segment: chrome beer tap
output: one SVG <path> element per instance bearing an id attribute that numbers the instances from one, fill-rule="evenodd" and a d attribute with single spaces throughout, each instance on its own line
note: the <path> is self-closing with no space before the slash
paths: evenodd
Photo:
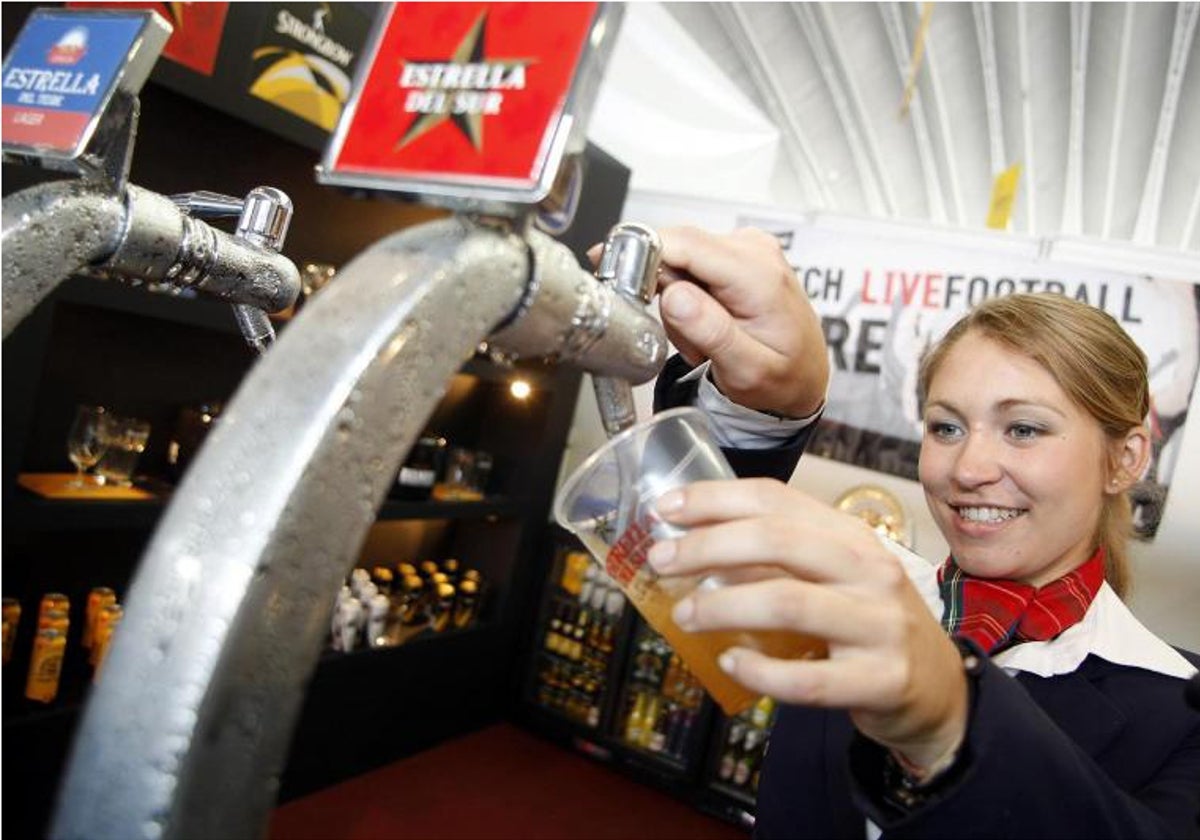
<path id="1" fill-rule="evenodd" d="M 635 305 L 648 306 L 655 292 L 661 252 L 661 243 L 656 231 L 637 223 L 622 223 L 613 228 L 606 240 L 596 273 L 597 279 L 613 288 L 621 298 Z M 632 391 L 632 383 L 627 379 L 601 375 L 594 375 L 593 385 L 598 406 L 606 433 L 611 437 L 636 423 L 636 408 Z"/>
<path id="2" fill-rule="evenodd" d="M 244 200 L 207 191 L 191 192 L 170 197 L 172 202 L 192 220 L 233 216 L 239 217 L 234 236 L 270 253 L 280 253 L 293 213 L 292 201 L 283 191 L 270 187 L 257 187 L 248 194 Z M 233 302 L 233 307 L 236 320 L 248 344 L 261 354 L 276 340 L 274 330 L 264 309 L 254 303 Z M 196 278 L 187 280 L 188 284 L 196 282 Z"/>
<path id="3" fill-rule="evenodd" d="M 86 144 L 70 154 L 4 141 L 4 160 L 74 174 L 76 178 L 43 183 L 2 199 L 2 334 L 4 338 L 63 281 L 74 274 L 99 276 L 136 284 L 161 283 L 230 302 L 246 340 L 260 352 L 274 338 L 266 313 L 284 310 L 295 302 L 301 290 L 298 268 L 279 252 L 291 215 L 291 202 L 282 191 L 259 186 L 244 201 L 210 193 L 192 193 L 176 201 L 127 183 L 140 112 L 137 94 L 170 31 L 170 26 L 153 12 L 108 13 L 146 16 L 145 30 L 124 58 L 118 87 L 94 118 L 95 128 Z M 207 214 L 240 216 L 237 233 L 229 234 L 200 221 Z M 71 12 L 37 11 L 30 22 L 38 26 L 51 17 L 69 18 Z"/>

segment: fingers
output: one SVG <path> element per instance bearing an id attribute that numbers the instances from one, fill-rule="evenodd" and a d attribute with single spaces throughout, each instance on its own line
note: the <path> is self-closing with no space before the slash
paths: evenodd
<path id="1" fill-rule="evenodd" d="M 705 588 L 677 602 L 671 617 L 681 629 L 689 631 L 740 630 L 780 630 L 823 639 L 832 644 L 862 646 L 890 635 L 887 627 L 888 611 L 864 602 L 858 595 L 836 587 L 811 583 L 794 578 L 777 576 L 771 579 L 714 588 Z"/>
<path id="2" fill-rule="evenodd" d="M 748 334 L 736 321 L 729 311 L 692 282 L 676 281 L 662 290 L 660 296 L 660 310 L 664 325 L 672 342 L 690 362 L 705 358 L 719 360 L 723 369 L 756 371 L 785 365 L 785 358 L 777 351 Z"/>
<path id="3" fill-rule="evenodd" d="M 777 292 L 778 284 L 796 282 L 776 238 L 762 231 L 748 228 L 718 235 L 690 226 L 661 228 L 658 232 L 662 243 L 661 261 L 670 269 L 687 274 L 703 283 L 711 294 L 736 312 L 756 311 L 754 304 L 770 300 Z M 671 271 L 663 271 L 664 278 L 669 284 Z M 755 282 L 747 282 L 748 277 L 754 278 Z"/>
<path id="4" fill-rule="evenodd" d="M 861 560 L 842 537 L 834 531 L 815 524 L 801 524 L 784 517 L 742 518 L 693 530 L 678 539 L 657 541 L 650 549 L 647 559 L 659 574 L 676 575 L 716 572 L 726 568 L 750 565 L 770 565 L 807 580 L 826 583 L 857 579 L 863 575 Z"/>
<path id="5" fill-rule="evenodd" d="M 686 531 L 680 538 L 659 540 L 651 547 L 647 559 L 661 575 L 697 574 L 751 565 L 769 565 L 802 579 L 821 582 L 850 583 L 883 590 L 899 585 L 904 574 L 900 564 L 860 519 L 834 510 L 810 496 L 771 478 L 743 480 L 698 482 L 667 492 L 656 501 L 656 515 Z"/>
<path id="6" fill-rule="evenodd" d="M 871 710 L 884 710 L 894 705 L 895 687 L 906 680 L 903 664 L 890 662 L 887 658 L 867 655 L 821 660 L 782 660 L 769 657 L 752 650 L 738 647 L 730 649 L 721 654 L 719 661 L 723 670 L 740 683 L 755 692 L 774 697 L 785 702 L 827 708 L 841 708 Z"/>

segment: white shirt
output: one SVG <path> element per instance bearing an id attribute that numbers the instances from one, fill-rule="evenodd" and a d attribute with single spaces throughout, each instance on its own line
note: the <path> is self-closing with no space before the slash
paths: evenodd
<path id="1" fill-rule="evenodd" d="M 799 419 L 784 419 L 741 406 L 731 401 L 720 392 L 707 375 L 711 362 L 705 361 L 680 378 L 678 382 L 689 382 L 699 379 L 699 390 L 694 404 L 708 415 L 718 444 L 722 447 L 744 449 L 764 449 L 779 446 L 816 421 L 824 404 L 808 417 Z"/>

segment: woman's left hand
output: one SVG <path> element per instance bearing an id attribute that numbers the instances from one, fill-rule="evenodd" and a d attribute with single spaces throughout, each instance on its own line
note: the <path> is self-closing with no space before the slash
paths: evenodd
<path id="1" fill-rule="evenodd" d="M 773 569 L 771 576 L 692 594 L 678 603 L 673 617 L 684 630 L 780 630 L 820 637 L 828 642 L 829 658 L 824 660 L 779 660 L 745 648 L 732 648 L 722 656 L 722 667 L 747 688 L 792 703 L 848 710 L 856 727 L 868 737 L 896 751 L 917 766 L 928 767 L 957 748 L 967 727 L 967 686 L 959 654 L 909 580 L 900 563 L 866 524 L 778 481 L 764 479 L 696 483 L 664 495 L 658 502 L 659 513 L 669 522 L 689 530 L 682 538 L 657 542 L 648 559 L 662 575 L 700 574 Z"/>

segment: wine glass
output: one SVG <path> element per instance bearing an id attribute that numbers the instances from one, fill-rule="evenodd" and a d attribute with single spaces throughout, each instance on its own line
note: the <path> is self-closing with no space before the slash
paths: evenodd
<path id="1" fill-rule="evenodd" d="M 78 405 L 68 436 L 68 456 L 76 468 L 76 477 L 67 485 L 73 488 L 84 488 L 85 484 L 84 476 L 87 470 L 94 466 L 102 456 L 107 444 L 102 426 L 105 421 L 105 410 L 102 406 Z"/>

